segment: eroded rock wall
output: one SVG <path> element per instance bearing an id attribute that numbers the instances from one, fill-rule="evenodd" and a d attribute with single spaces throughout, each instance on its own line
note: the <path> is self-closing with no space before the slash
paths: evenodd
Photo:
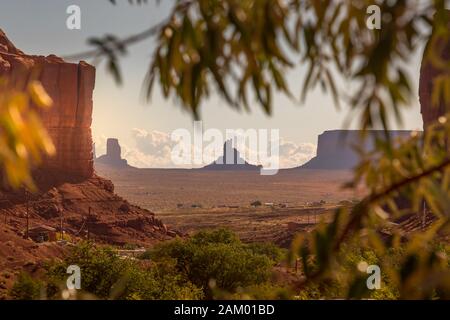
<path id="1" fill-rule="evenodd" d="M 47 129 L 56 147 L 56 155 L 45 160 L 40 170 L 57 172 L 87 178 L 93 175 L 93 152 L 91 130 L 93 103 L 92 99 L 95 82 L 95 68 L 84 62 L 76 64 L 66 62 L 62 59 L 52 55 L 45 57 L 28 55 L 17 49 L 0 29 L 0 75 L 8 75 L 16 85 L 19 85 L 35 74 L 42 83 L 48 94 L 52 97 L 54 104 L 50 110 L 40 112 L 42 122 Z"/>
<path id="2" fill-rule="evenodd" d="M 431 59 L 427 59 L 426 53 L 425 51 L 421 66 L 420 75 L 419 95 L 420 97 L 421 112 L 423 120 L 424 130 L 431 124 L 436 121 L 440 117 L 450 112 L 450 103 L 446 103 L 442 97 L 439 99 L 437 104 L 433 105 L 432 100 L 433 89 L 435 88 L 438 77 L 443 76 L 450 77 L 448 66 L 443 68 L 439 68 L 431 62 Z M 445 61 L 450 61 L 450 40 L 436 38 L 435 46 L 433 48 L 440 57 Z M 428 44 L 429 47 L 433 41 L 433 37 Z M 447 12 L 450 18 L 450 11 Z"/>

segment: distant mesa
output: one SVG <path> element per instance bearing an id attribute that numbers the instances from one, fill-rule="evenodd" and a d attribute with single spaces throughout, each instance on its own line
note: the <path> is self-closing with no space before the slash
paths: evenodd
<path id="1" fill-rule="evenodd" d="M 225 142 L 223 148 L 223 155 L 221 156 L 212 163 L 200 169 L 205 170 L 239 170 L 252 171 L 261 170 L 262 166 L 260 165 L 253 165 L 246 162 L 244 158 L 241 157 L 239 151 L 233 147 L 233 140 L 230 139 Z"/>
<path id="2" fill-rule="evenodd" d="M 358 130 L 332 130 L 330 131 L 326 131 L 318 137 L 317 155 L 312 159 L 303 165 L 296 168 L 305 169 L 312 169 L 345 170 L 354 168 L 359 163 L 359 156 L 355 148 L 360 148 L 365 151 L 369 151 L 373 150 L 376 137 L 384 138 L 384 132 L 381 130 L 373 130 L 369 131 L 369 135 L 363 143 L 360 137 L 362 131 Z M 411 136 L 412 131 L 404 130 L 394 130 L 389 132 L 394 140 L 398 138 L 407 138 Z"/>
<path id="3" fill-rule="evenodd" d="M 126 159 L 122 159 L 121 156 L 121 147 L 120 147 L 118 139 L 114 138 L 108 138 L 107 141 L 107 150 L 106 154 L 99 157 L 95 159 L 95 163 L 98 163 L 118 168 L 128 168 L 132 166 L 129 166 Z"/>

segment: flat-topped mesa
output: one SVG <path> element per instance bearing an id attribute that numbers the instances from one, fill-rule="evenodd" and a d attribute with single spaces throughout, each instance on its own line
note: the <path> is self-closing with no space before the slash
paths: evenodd
<path id="1" fill-rule="evenodd" d="M 423 120 L 424 130 L 431 124 L 435 122 L 442 116 L 450 112 L 450 102 L 445 104 L 445 100 L 441 95 L 438 101 L 437 105 L 433 105 L 432 100 L 433 89 L 436 88 L 436 79 L 440 76 L 450 77 L 450 70 L 448 69 L 448 63 L 450 60 L 450 40 L 440 39 L 438 37 L 434 49 L 439 57 L 440 56 L 447 64 L 443 69 L 435 67 L 429 58 L 427 59 L 425 51 L 422 61 L 420 73 L 420 78 L 419 91 L 421 110 Z M 433 39 L 430 39 L 428 46 L 432 43 Z M 450 11 L 447 12 L 450 18 Z"/>
<path id="2" fill-rule="evenodd" d="M 361 139 L 361 130 L 328 130 L 318 136 L 317 156 L 298 168 L 305 169 L 346 170 L 354 168 L 358 163 L 360 158 L 355 148 L 355 146 L 367 152 L 374 149 L 375 138 L 384 139 L 384 132 L 379 130 L 372 130 L 368 132 L 369 135 L 364 142 Z M 388 132 L 394 140 L 407 138 L 411 136 L 411 131 L 403 130 L 393 130 Z"/>
<path id="3" fill-rule="evenodd" d="M 47 111 L 39 110 L 41 119 L 56 147 L 56 155 L 45 160 L 38 171 L 47 172 L 56 172 L 60 174 L 85 178 L 93 176 L 93 152 L 91 130 L 93 102 L 92 97 L 95 84 L 95 68 L 86 62 L 74 63 L 68 63 L 55 55 L 43 56 L 28 55 L 17 49 L 6 36 L 4 32 L 0 30 L 0 76 L 7 76 L 14 85 L 19 85 L 35 74 L 53 100 L 53 107 Z"/>

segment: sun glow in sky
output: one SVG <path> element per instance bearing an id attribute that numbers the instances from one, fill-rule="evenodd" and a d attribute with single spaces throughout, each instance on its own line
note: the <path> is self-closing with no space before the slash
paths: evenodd
<path id="1" fill-rule="evenodd" d="M 130 6 L 127 1 L 117 1 L 119 5 L 113 6 L 106 0 L 2 0 L 0 4 L 0 28 L 4 30 L 12 42 L 20 49 L 29 54 L 55 54 L 61 57 L 89 49 L 85 41 L 92 36 L 102 36 L 107 33 L 114 34 L 120 37 L 139 32 L 163 20 L 169 14 L 173 1 L 161 1 L 158 6 L 154 0 L 145 6 Z M 114 137 L 118 138 L 130 163 L 142 167 L 148 166 L 157 167 L 166 165 L 165 155 L 161 155 L 161 150 L 165 148 L 171 132 L 178 128 L 192 129 L 193 123 L 192 117 L 173 101 L 164 99 L 156 89 L 150 104 L 142 100 L 141 89 L 154 46 L 154 40 L 150 39 L 130 48 L 128 55 L 121 60 L 121 67 L 124 77 L 124 83 L 122 87 L 117 86 L 102 64 L 97 66 L 97 76 L 94 97 L 93 134 L 97 147 L 97 155 L 104 153 L 105 137 Z M 301 164 L 314 155 L 318 135 L 326 130 L 343 128 L 347 112 L 345 105 L 340 111 L 334 107 L 331 97 L 323 94 L 319 89 L 311 93 L 305 104 L 292 101 L 282 95 L 275 95 L 273 115 L 269 117 L 255 104 L 250 113 L 232 110 L 217 95 L 213 95 L 201 108 L 201 115 L 205 128 L 216 128 L 223 130 L 230 128 L 255 128 L 280 129 L 280 135 L 289 147 L 287 156 L 298 162 L 286 166 Z M 394 125 L 395 129 L 422 129 L 422 123 L 417 96 L 412 106 L 403 112 L 404 122 L 402 126 Z M 67 7 L 74 4 L 80 6 L 82 15 L 81 30 L 70 30 L 66 28 Z M 299 98 L 305 67 L 299 67 L 288 74 L 288 78 L 292 92 Z M 414 85 L 415 93 L 417 89 L 422 48 L 411 60 L 409 69 Z M 353 122 L 352 128 L 357 128 L 358 124 Z"/>

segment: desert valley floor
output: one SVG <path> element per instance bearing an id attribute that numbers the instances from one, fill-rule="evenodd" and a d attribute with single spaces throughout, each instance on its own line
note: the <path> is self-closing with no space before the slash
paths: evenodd
<path id="1" fill-rule="evenodd" d="M 322 220 L 327 220 L 335 207 L 344 201 L 349 201 L 360 197 L 362 193 L 343 189 L 342 185 L 351 178 L 351 172 L 331 170 L 281 170 L 278 174 L 271 176 L 260 176 L 259 172 L 243 171 L 216 171 L 161 169 L 115 169 L 102 165 L 97 165 L 96 170 L 99 175 L 112 180 L 115 186 L 115 191 L 130 202 L 152 211 L 166 224 L 185 233 L 189 233 L 204 228 L 227 227 L 237 232 L 243 241 L 273 241 L 281 245 L 287 245 L 291 239 L 292 233 L 309 229 Z M 257 207 L 251 206 L 254 201 L 260 201 L 262 205 Z"/>

